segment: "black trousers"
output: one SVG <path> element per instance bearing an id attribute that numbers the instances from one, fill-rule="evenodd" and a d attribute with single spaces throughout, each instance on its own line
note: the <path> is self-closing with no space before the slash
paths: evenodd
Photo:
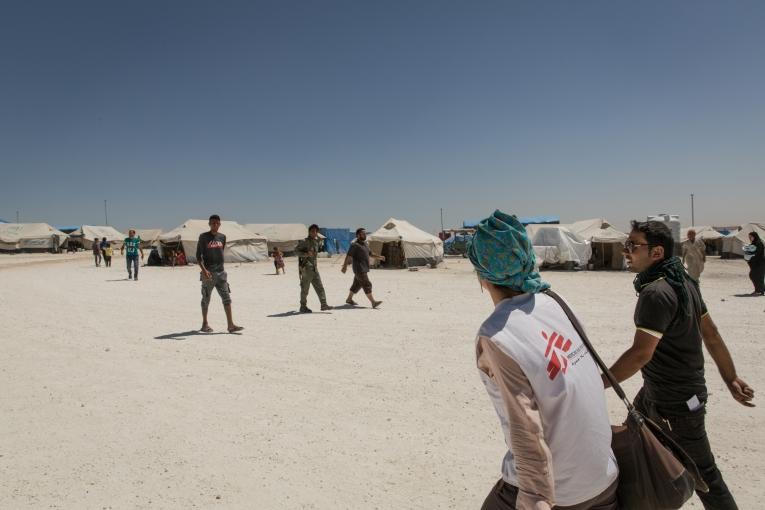
<path id="1" fill-rule="evenodd" d="M 661 426 L 686 451 L 696 464 L 704 480 L 710 488 L 708 493 L 696 492 L 706 510 L 737 510 L 738 508 L 733 497 L 724 481 L 715 461 L 705 428 L 705 406 L 692 412 L 685 405 L 669 406 L 654 402 L 646 398 L 642 388 L 634 402 L 636 409 Z"/>
<path id="2" fill-rule="evenodd" d="M 761 293 L 765 291 L 765 264 L 756 264 L 754 265 L 750 265 L 750 269 L 749 276 L 754 286 L 754 291 Z"/>

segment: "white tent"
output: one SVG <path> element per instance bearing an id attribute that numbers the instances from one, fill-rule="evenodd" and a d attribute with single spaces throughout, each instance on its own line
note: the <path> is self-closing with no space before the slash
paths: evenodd
<path id="1" fill-rule="evenodd" d="M 112 245 L 117 247 L 121 246 L 124 239 L 128 236 L 120 232 L 110 226 L 98 226 L 84 225 L 69 235 L 72 238 L 78 239 L 86 250 L 92 249 L 92 245 L 94 238 L 102 239 L 105 237 Z"/>
<path id="2" fill-rule="evenodd" d="M 278 247 L 282 253 L 286 254 L 294 252 L 299 242 L 308 237 L 308 228 L 303 224 L 298 223 L 290 224 L 259 224 L 254 223 L 243 225 L 247 230 L 259 234 L 267 239 L 269 253 L 274 247 Z M 325 238 L 320 233 L 319 238 Z"/>
<path id="3" fill-rule="evenodd" d="M 593 268 L 601 269 L 605 268 L 619 270 L 624 268 L 623 243 L 627 240 L 628 235 L 615 229 L 607 220 L 600 218 L 577 221 L 567 226 L 570 231 L 577 235 L 581 239 L 589 242 L 592 250 L 591 257 L 589 261 Z"/>
<path id="4" fill-rule="evenodd" d="M 526 230 L 532 242 L 539 266 L 544 267 L 564 266 L 585 267 L 592 256 L 592 249 L 589 242 L 581 238 L 564 225 L 544 224 L 538 225 L 527 225 Z"/>
<path id="5" fill-rule="evenodd" d="M 387 259 L 385 265 L 396 267 L 436 264 L 444 259 L 443 240 L 420 229 L 404 220 L 391 218 L 376 231 L 368 236 L 370 248 L 373 253 L 384 255 Z"/>
<path id="6" fill-rule="evenodd" d="M 158 244 L 162 231 L 161 229 L 136 229 L 136 236 L 141 239 L 141 248 L 148 248 L 154 245 Z"/>
<path id="7" fill-rule="evenodd" d="M 220 232 L 226 235 L 226 246 L 224 252 L 224 262 L 246 262 L 267 260 L 268 256 L 266 239 L 260 235 L 253 233 L 235 221 L 221 221 Z M 209 231 L 208 220 L 199 220 L 189 219 L 181 225 L 159 237 L 162 247 L 180 243 L 183 248 L 188 263 L 196 263 L 196 252 L 199 236 L 203 233 Z"/>
<path id="8" fill-rule="evenodd" d="M 765 223 L 751 222 L 741 226 L 739 230 L 728 235 L 723 238 L 722 254 L 723 258 L 738 257 L 743 257 L 743 246 L 750 244 L 749 233 L 754 231 L 758 233 L 761 239 L 765 240 Z"/>
<path id="9" fill-rule="evenodd" d="M 724 236 L 717 231 L 711 226 L 691 226 L 693 227 L 681 228 L 681 242 L 685 241 L 688 237 L 688 231 L 692 229 L 696 232 L 696 237 L 705 241 L 712 241 L 720 239 L 726 236 Z"/>
<path id="10" fill-rule="evenodd" d="M 45 223 L 0 223 L 0 250 L 5 251 L 34 250 L 49 250 L 58 251 L 62 245 L 66 242 L 69 236 Z"/>

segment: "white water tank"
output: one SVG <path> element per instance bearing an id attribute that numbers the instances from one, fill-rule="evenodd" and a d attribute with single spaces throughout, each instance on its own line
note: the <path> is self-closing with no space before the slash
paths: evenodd
<path id="1" fill-rule="evenodd" d="M 647 217 L 647 221 L 655 221 L 663 223 L 670 229 L 673 239 L 675 242 L 675 256 L 680 252 L 681 244 L 681 227 L 679 215 L 674 215 L 662 213 L 661 214 Z"/>

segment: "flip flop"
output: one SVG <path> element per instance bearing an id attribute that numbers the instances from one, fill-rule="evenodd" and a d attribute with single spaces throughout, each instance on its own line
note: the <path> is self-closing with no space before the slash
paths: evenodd
<path id="1" fill-rule="evenodd" d="M 209 326 L 207 326 L 200 329 L 200 332 L 207 333 L 212 333 L 213 331 L 213 329 Z"/>
<path id="2" fill-rule="evenodd" d="M 243 330 L 244 328 L 240 326 L 236 326 L 233 328 L 228 329 L 229 334 L 230 333 L 233 333 L 238 332 Z"/>

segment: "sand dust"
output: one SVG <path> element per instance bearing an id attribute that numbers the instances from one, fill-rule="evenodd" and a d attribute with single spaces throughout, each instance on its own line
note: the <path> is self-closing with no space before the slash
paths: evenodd
<path id="1" fill-rule="evenodd" d="M 213 335 L 196 334 L 200 324 L 198 271 L 194 268 L 142 268 L 139 282 L 127 281 L 123 257 L 115 256 L 113 268 L 94 268 L 89 254 L 0 257 L 0 305 L 2 362 L 0 369 L 0 508 L 124 509 L 128 508 L 355 509 L 478 509 L 498 476 L 504 449 L 499 424 L 475 368 L 473 341 L 478 326 L 492 309 L 488 294 L 482 294 L 467 261 L 449 258 L 443 268 L 409 271 L 375 270 L 370 276 L 383 307 L 373 311 L 362 297 L 362 308 L 294 316 L 299 294 L 295 259 L 288 260 L 286 276 L 274 276 L 272 263 L 228 264 L 235 320 L 246 328 L 242 335 L 223 334 L 226 319 L 216 294 L 210 309 Z M 732 401 L 713 364 L 708 363 L 709 406 L 708 429 L 719 465 L 742 510 L 761 508 L 765 474 L 763 403 L 752 411 Z M 765 299 L 733 296 L 751 291 L 744 262 L 711 259 L 701 281 L 705 299 L 732 353 L 740 375 L 760 392 L 765 391 L 763 332 Z M 631 343 L 634 296 L 630 274 L 605 272 L 546 272 L 542 274 L 575 307 L 604 358 L 611 363 Z M 340 274 L 338 260 L 321 260 L 321 272 L 332 305 L 344 302 L 352 276 Z M 611 394 L 608 405 L 615 423 L 625 411 Z M 638 376 L 625 385 L 632 395 L 640 385 Z M 318 310 L 317 297 L 312 292 L 308 305 Z M 702 508 L 695 496 L 685 508 Z"/>

